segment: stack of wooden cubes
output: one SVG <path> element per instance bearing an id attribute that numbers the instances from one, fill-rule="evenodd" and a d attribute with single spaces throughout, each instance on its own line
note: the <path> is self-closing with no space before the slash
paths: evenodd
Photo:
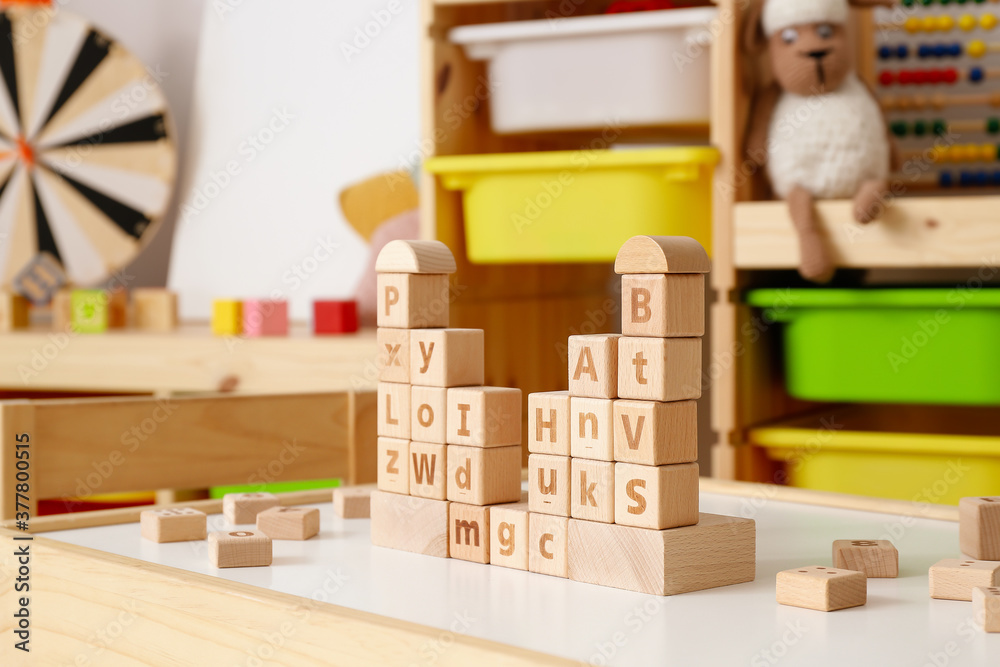
<path id="1" fill-rule="evenodd" d="M 484 386 L 484 331 L 449 328 L 449 275 L 455 271 L 455 261 L 448 248 L 439 242 L 395 241 L 384 247 L 377 260 L 379 374 L 378 399 L 378 490 L 371 498 L 372 544 L 427 554 L 490 563 L 490 507 L 521 500 L 521 390 Z"/>

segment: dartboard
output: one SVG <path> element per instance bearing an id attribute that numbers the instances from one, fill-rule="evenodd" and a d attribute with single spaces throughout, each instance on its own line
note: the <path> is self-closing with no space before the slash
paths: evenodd
<path id="1" fill-rule="evenodd" d="M 0 13 L 0 286 L 9 285 L 23 267 L 44 251 L 59 261 L 71 281 L 83 285 L 95 285 L 129 263 L 150 238 L 171 197 L 177 169 L 176 149 L 166 101 L 158 81 L 161 76 L 78 16 L 45 8 L 11 7 Z"/>

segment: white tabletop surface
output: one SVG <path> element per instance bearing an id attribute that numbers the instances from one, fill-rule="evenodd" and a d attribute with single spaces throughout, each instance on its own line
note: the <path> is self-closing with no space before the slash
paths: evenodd
<path id="1" fill-rule="evenodd" d="M 880 666 L 947 667 L 1000 664 L 1000 635 L 986 635 L 974 623 L 971 603 L 931 600 L 928 594 L 928 568 L 940 559 L 959 557 L 958 524 L 745 498 L 702 494 L 702 511 L 751 517 L 757 520 L 758 576 L 754 583 L 665 598 L 632 593 L 497 567 L 411 554 L 370 546 L 368 520 L 342 520 L 334 515 L 331 503 L 322 507 L 322 532 L 307 542 L 275 541 L 272 567 L 218 570 L 209 566 L 204 541 L 159 545 L 140 539 L 138 523 L 46 533 L 44 537 L 426 625 L 448 632 L 457 632 L 596 665 L 650 666 L 747 665 L 754 667 L 805 665 L 812 667 Z M 775 601 L 775 576 L 778 571 L 809 565 L 831 565 L 831 546 L 834 539 L 891 539 L 900 551 L 900 579 L 870 579 L 868 606 L 831 613 L 780 606 Z M 209 517 L 209 531 L 228 528 L 220 514 Z M 424 656 L 414 655 L 414 664 L 423 664 Z"/>

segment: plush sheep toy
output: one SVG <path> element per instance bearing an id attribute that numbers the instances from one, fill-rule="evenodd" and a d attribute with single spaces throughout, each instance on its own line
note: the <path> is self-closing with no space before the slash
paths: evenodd
<path id="1" fill-rule="evenodd" d="M 892 157 L 892 142 L 882 110 L 869 89 L 854 72 L 846 26 L 849 16 L 849 0 L 767 0 L 750 13 L 750 47 L 768 47 L 776 83 L 757 98 L 747 138 L 748 155 L 760 165 L 765 165 L 775 193 L 788 202 L 790 214 L 799 236 L 801 255 L 800 273 L 809 280 L 826 283 L 835 274 L 835 260 L 819 228 L 814 202 L 818 199 L 853 199 L 855 220 L 867 224 L 878 217 L 887 199 Z M 850 4 L 865 6 L 893 4 L 890 0 L 850 0 Z"/>

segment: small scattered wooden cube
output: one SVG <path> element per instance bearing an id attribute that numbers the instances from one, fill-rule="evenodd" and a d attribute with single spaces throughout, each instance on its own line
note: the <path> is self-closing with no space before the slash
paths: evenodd
<path id="1" fill-rule="evenodd" d="M 486 564 L 490 564 L 490 507 L 468 505 L 452 502 L 449 506 L 450 541 L 449 548 L 449 554 L 452 558 Z"/>
<path id="2" fill-rule="evenodd" d="M 223 502 L 223 514 L 229 522 L 235 525 L 255 524 L 257 515 L 261 512 L 280 505 L 280 500 L 272 493 L 232 493 L 224 495 Z"/>
<path id="3" fill-rule="evenodd" d="M 376 361 L 379 372 L 379 380 L 383 382 L 400 383 L 407 384 L 410 380 L 410 331 L 405 329 L 378 328 L 376 333 L 378 352 Z"/>
<path id="4" fill-rule="evenodd" d="M 700 338 L 673 338 L 667 339 L 655 338 L 623 337 L 619 340 L 618 392 L 619 398 L 665 402 L 698 399 L 701 395 L 701 377 L 702 343 Z"/>
<path id="5" fill-rule="evenodd" d="M 473 505 L 488 505 L 515 502 L 521 497 L 521 446 L 485 448 L 447 445 L 447 463 L 448 469 L 447 500 Z"/>
<path id="6" fill-rule="evenodd" d="M 884 540 L 838 540 L 833 543 L 833 563 L 836 568 L 864 572 L 868 578 L 897 578 L 899 573 L 898 552 L 891 542 Z"/>
<path id="7" fill-rule="evenodd" d="M 867 603 L 867 577 L 861 572 L 816 566 L 810 566 L 777 573 L 777 600 L 779 604 L 827 612 L 862 606 Z"/>
<path id="8" fill-rule="evenodd" d="M 672 275 L 623 275 L 622 280 L 622 333 L 626 336 L 653 337 L 702 337 L 705 332 L 705 277 L 701 274 L 676 274 Z"/>
<path id="9" fill-rule="evenodd" d="M 134 319 L 134 326 L 140 330 L 159 332 L 167 332 L 176 329 L 178 322 L 178 308 L 177 293 L 161 288 L 139 288 L 132 291 L 132 295 Z"/>
<path id="10" fill-rule="evenodd" d="M 704 248 L 694 238 L 679 236 L 634 236 L 622 245 L 616 257 L 615 272 L 620 275 L 643 274 L 674 274 L 707 273 L 711 270 L 711 263 Z"/>
<path id="11" fill-rule="evenodd" d="M 29 325 L 29 304 L 27 299 L 10 291 L 2 290 L 0 293 L 0 332 L 9 332 L 21 329 L 26 329 Z"/>
<path id="12" fill-rule="evenodd" d="M 411 442 L 409 446 L 410 460 L 409 493 L 414 496 L 439 500 L 447 500 L 447 445 L 439 444 Z"/>
<path id="13" fill-rule="evenodd" d="M 614 457 L 615 461 L 654 466 L 693 462 L 698 460 L 697 402 L 693 401 L 665 402 L 619 400 L 614 402 Z"/>
<path id="14" fill-rule="evenodd" d="M 570 395 L 568 391 L 529 394 L 528 400 L 528 449 L 530 453 L 570 456 L 570 430 L 571 426 L 570 409 Z"/>
<path id="15" fill-rule="evenodd" d="M 482 386 L 484 379 L 485 350 L 484 343 L 484 332 L 480 329 L 421 329 L 411 331 L 410 342 L 410 382 L 415 385 L 442 387 Z"/>
<path id="16" fill-rule="evenodd" d="M 589 460 L 574 458 L 571 462 L 571 514 L 573 518 L 605 523 L 615 523 L 615 496 L 614 492 L 615 472 L 615 464 L 611 462 Z"/>
<path id="17" fill-rule="evenodd" d="M 569 336 L 568 345 L 569 393 L 574 396 L 612 399 L 618 397 L 618 334 Z"/>
<path id="18" fill-rule="evenodd" d="M 1000 585 L 1000 563 L 989 561 L 947 559 L 939 562 L 930 568 L 929 572 L 930 594 L 932 598 L 949 600 L 972 601 L 972 589 L 979 587 L 995 587 Z"/>
<path id="19" fill-rule="evenodd" d="M 450 293 L 448 275 L 429 275 L 380 273 L 377 277 L 377 326 L 382 327 L 414 329 L 448 327 L 450 314 Z"/>
<path id="20" fill-rule="evenodd" d="M 72 329 L 73 324 L 72 311 L 72 294 L 73 290 L 68 288 L 64 288 L 57 291 L 52 298 L 50 305 L 52 316 L 52 330 L 58 332 L 69 333 Z"/>
<path id="21" fill-rule="evenodd" d="M 495 387 L 448 388 L 447 444 L 486 447 L 520 445 L 522 438 L 522 395 L 520 389 Z"/>
<path id="22" fill-rule="evenodd" d="M 405 495 L 409 494 L 409 440 L 377 437 L 377 487 L 381 490 Z"/>
<path id="23" fill-rule="evenodd" d="M 371 540 L 373 545 L 445 558 L 449 556 L 449 502 L 383 492 L 376 490 L 371 495 Z"/>
<path id="24" fill-rule="evenodd" d="M 340 517 L 346 519 L 353 519 L 370 518 L 370 502 L 371 494 L 375 487 L 371 484 L 358 486 L 338 487 L 333 490 L 333 504 L 335 513 Z"/>
<path id="25" fill-rule="evenodd" d="M 13 279 L 12 285 L 16 291 L 38 306 L 43 306 L 49 303 L 57 291 L 67 283 L 67 279 L 64 269 L 57 259 L 47 252 L 41 252 L 26 264 Z"/>
<path id="26" fill-rule="evenodd" d="M 288 302 L 283 300 L 248 299 L 243 302 L 242 309 L 242 327 L 243 335 L 250 337 L 287 336 L 289 332 Z"/>
<path id="27" fill-rule="evenodd" d="M 569 517 L 553 516 L 545 514 L 538 514 L 531 512 L 529 516 L 529 571 L 564 578 L 568 578 L 568 535 Z"/>
<path id="28" fill-rule="evenodd" d="M 973 604 L 975 621 L 988 633 L 1000 633 L 1000 588 L 994 587 L 978 587 L 973 590 Z"/>
<path id="29" fill-rule="evenodd" d="M 241 301 L 228 299 L 218 299 L 213 302 L 211 325 L 212 333 L 218 336 L 237 336 L 242 333 L 243 319 Z"/>
<path id="30" fill-rule="evenodd" d="M 207 534 L 207 517 L 205 513 L 191 508 L 168 508 L 166 509 L 142 511 L 140 515 L 140 527 L 142 537 L 153 542 L 162 543 L 185 541 L 204 540 Z"/>
<path id="31" fill-rule="evenodd" d="M 490 545 L 490 564 L 524 571 L 528 570 L 529 540 L 529 510 L 527 501 L 510 504 L 491 506 L 490 511 L 491 534 Z"/>
<path id="32" fill-rule="evenodd" d="M 614 488 L 615 498 L 615 524 L 660 530 L 696 524 L 699 514 L 699 465 L 694 463 L 652 467 L 625 463 L 616 463 Z"/>
<path id="33" fill-rule="evenodd" d="M 579 458 L 607 461 L 614 461 L 614 401 L 609 399 L 585 398 L 574 396 L 570 399 L 571 445 L 571 456 Z"/>
<path id="34" fill-rule="evenodd" d="M 94 334 L 107 332 L 111 325 L 111 294 L 102 290 L 86 290 L 78 289 L 72 291 L 71 300 L 72 324 L 74 329 L 77 333 Z"/>
<path id="35" fill-rule="evenodd" d="M 105 291 L 108 302 L 108 329 L 122 329 L 128 327 L 129 295 L 128 291 L 122 288 Z"/>
<path id="36" fill-rule="evenodd" d="M 571 512 L 571 458 L 538 454 L 530 454 L 528 462 L 529 505 L 531 512 L 570 517 Z"/>
<path id="37" fill-rule="evenodd" d="M 250 567 L 270 566 L 272 562 L 272 542 L 270 538 L 259 531 L 240 530 L 242 531 L 225 531 L 213 532 L 208 535 L 209 558 L 212 565 L 217 568 Z"/>
<path id="38" fill-rule="evenodd" d="M 409 384 L 379 382 L 377 388 L 377 432 L 379 436 L 405 439 L 409 439 L 411 435 L 411 409 L 410 405 L 411 393 L 411 388 Z"/>
<path id="39" fill-rule="evenodd" d="M 447 389 L 442 387 L 431 387 L 412 385 L 411 390 L 411 427 L 411 438 L 415 441 L 432 443 L 445 444 L 447 437 Z"/>
<path id="40" fill-rule="evenodd" d="M 316 335 L 344 334 L 357 332 L 359 328 L 357 301 L 317 300 L 313 304 L 313 330 Z"/>
<path id="41" fill-rule="evenodd" d="M 960 499 L 960 545 L 963 553 L 977 560 L 1000 561 L 1000 497 L 970 497 Z"/>
<path id="42" fill-rule="evenodd" d="M 307 540 L 318 534 L 320 526 L 320 511 L 315 508 L 293 507 L 273 507 L 259 513 L 256 518 L 257 530 L 273 540 Z"/>

